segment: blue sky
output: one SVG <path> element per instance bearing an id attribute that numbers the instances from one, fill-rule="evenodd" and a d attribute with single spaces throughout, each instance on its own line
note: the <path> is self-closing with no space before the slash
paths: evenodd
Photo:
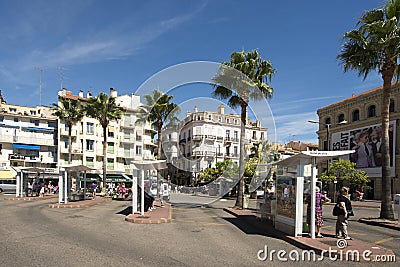
<path id="1" fill-rule="evenodd" d="M 277 135 L 276 141 L 283 143 L 294 140 L 317 142 L 317 125 L 308 123 L 309 118 L 317 120 L 317 109 L 357 93 L 381 86 L 382 81 L 377 73 L 372 73 L 365 81 L 354 72 L 344 73 L 336 58 L 340 50 L 343 34 L 352 29 L 363 12 L 383 5 L 383 0 L 343 0 L 327 1 L 313 0 L 295 1 L 291 0 L 271 1 L 122 1 L 89 0 L 53 1 L 10 1 L 2 0 L 0 5 L 0 88 L 8 103 L 31 106 L 41 104 L 49 105 L 57 100 L 57 92 L 62 86 L 76 94 L 81 90 L 90 91 L 95 95 L 102 91 L 108 92 L 110 87 L 117 89 L 119 94 L 131 94 L 154 74 L 173 65 L 193 61 L 203 61 L 220 62 L 228 60 L 231 52 L 236 51 L 258 49 L 263 58 L 271 61 L 277 72 L 270 83 L 275 90 L 273 98 L 268 101 L 275 120 Z M 175 91 L 175 101 L 179 104 L 193 96 L 210 97 L 210 85 L 185 86 L 183 91 Z M 40 72 L 42 75 L 42 93 L 40 98 L 39 89 Z M 201 100 L 196 102 L 201 110 Z"/>

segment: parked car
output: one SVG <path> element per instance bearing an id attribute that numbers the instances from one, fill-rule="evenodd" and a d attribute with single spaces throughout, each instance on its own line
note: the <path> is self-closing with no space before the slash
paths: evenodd
<path id="1" fill-rule="evenodd" d="M 7 193 L 16 193 L 16 179 L 0 179 L 0 193 L 4 192 Z"/>

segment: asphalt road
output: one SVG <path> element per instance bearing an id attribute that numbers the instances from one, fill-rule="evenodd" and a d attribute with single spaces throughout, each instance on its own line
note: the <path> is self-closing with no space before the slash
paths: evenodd
<path id="1" fill-rule="evenodd" d="M 0 195 L 0 266 L 267 266 L 289 266 L 295 263 L 279 261 L 275 253 L 272 261 L 268 259 L 264 261 L 258 259 L 257 254 L 267 246 L 269 254 L 272 250 L 283 250 L 289 253 L 293 250 L 301 254 L 302 251 L 287 243 L 274 237 L 273 229 L 257 229 L 223 211 L 222 207 L 233 206 L 233 201 L 217 201 L 207 207 L 201 207 L 212 200 L 199 197 L 198 201 L 181 195 L 174 200 L 173 223 L 153 225 L 144 225 L 129 223 L 123 220 L 131 202 L 111 201 L 87 208 L 75 209 L 50 209 L 46 206 L 52 200 L 45 200 L 28 202 L 3 200 L 4 196 Z M 337 263 L 324 258 L 323 265 L 328 266 L 337 266 Z M 321 262 L 313 262 L 305 261 L 305 266 L 320 266 Z M 342 266 L 357 266 L 362 264 L 342 262 Z"/>

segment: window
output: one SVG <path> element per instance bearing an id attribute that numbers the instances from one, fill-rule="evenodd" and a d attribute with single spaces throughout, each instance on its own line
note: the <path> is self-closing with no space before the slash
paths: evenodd
<path id="1" fill-rule="evenodd" d="M 57 128 L 57 122 L 48 122 L 48 127 L 53 128 Z"/>
<path id="2" fill-rule="evenodd" d="M 17 109 L 16 111 L 16 108 L 9 108 L 10 113 L 16 113 Z"/>
<path id="3" fill-rule="evenodd" d="M 352 114 L 352 120 L 353 122 L 361 120 L 360 119 L 360 114 L 358 109 L 356 110 L 354 110 Z"/>
<path id="4" fill-rule="evenodd" d="M 108 131 L 108 137 L 113 138 L 114 138 L 114 132 L 112 131 Z"/>
<path id="5" fill-rule="evenodd" d="M 107 153 L 114 153 L 114 143 L 112 142 L 107 142 Z"/>
<path id="6" fill-rule="evenodd" d="M 260 139 L 263 140 L 265 139 L 264 132 L 261 132 L 261 136 Z"/>
<path id="7" fill-rule="evenodd" d="M 238 154 L 238 147 L 236 146 L 234 146 L 234 155 L 237 156 Z"/>
<path id="8" fill-rule="evenodd" d="M 376 107 L 375 105 L 371 105 L 368 109 L 368 112 L 367 113 L 369 118 L 371 117 L 375 117 L 376 115 Z"/>
<path id="9" fill-rule="evenodd" d="M 256 131 L 253 131 L 252 139 L 257 139 L 256 136 Z"/>
<path id="10" fill-rule="evenodd" d="M 343 113 L 339 115 L 338 118 L 338 123 L 340 123 L 344 121 L 345 119 L 344 118 L 344 114 Z"/>
<path id="11" fill-rule="evenodd" d="M 230 130 L 226 130 L 226 138 L 229 139 L 230 137 Z"/>
<path id="12" fill-rule="evenodd" d="M 36 111 L 30 110 L 30 115 L 36 115 Z"/>
<path id="13" fill-rule="evenodd" d="M 94 134 L 94 123 L 89 123 L 88 121 L 87 126 L 87 131 L 86 129 L 87 133 L 88 134 Z"/>
<path id="14" fill-rule="evenodd" d="M 390 99 L 389 113 L 390 112 L 394 112 L 395 111 L 395 107 L 394 104 L 395 104 L 393 99 Z"/>
<path id="15" fill-rule="evenodd" d="M 39 120 L 30 120 L 30 123 L 34 124 L 35 126 L 39 126 Z"/>
<path id="16" fill-rule="evenodd" d="M 64 141 L 65 145 L 64 146 L 66 150 L 68 147 L 68 138 L 65 138 Z"/>
<path id="17" fill-rule="evenodd" d="M 234 139 L 236 140 L 240 139 L 238 137 L 238 131 L 234 131 Z"/>
<path id="18" fill-rule="evenodd" d="M 325 119 L 325 124 L 331 124 L 331 118 L 329 117 Z"/>
<path id="19" fill-rule="evenodd" d="M 208 120 L 212 120 L 212 115 L 210 113 L 208 116 Z"/>
<path id="20" fill-rule="evenodd" d="M 89 134 L 94 134 L 94 123 L 93 123 L 90 122 L 86 123 L 86 133 Z"/>
<path id="21" fill-rule="evenodd" d="M 230 123 L 230 119 L 228 118 L 226 118 L 226 123 L 229 124 Z"/>
<path id="22" fill-rule="evenodd" d="M 142 146 L 138 145 L 137 147 L 136 145 L 136 155 L 141 155 L 142 153 Z"/>
<path id="23" fill-rule="evenodd" d="M 19 118 L 14 118 L 14 122 L 19 122 Z"/>
<path id="24" fill-rule="evenodd" d="M 221 122 L 222 120 L 221 116 L 218 116 L 218 122 Z"/>
<path id="25" fill-rule="evenodd" d="M 86 150 L 91 151 L 95 150 L 94 149 L 94 140 L 86 140 Z"/>
<path id="26" fill-rule="evenodd" d="M 236 118 L 234 121 L 235 126 L 236 125 L 238 124 L 238 120 Z"/>
<path id="27" fill-rule="evenodd" d="M 94 167 L 94 158 L 92 157 L 86 157 L 86 163 L 87 167 Z"/>
<path id="28" fill-rule="evenodd" d="M 3 122 L 4 120 L 4 116 L 0 116 L 0 122 Z"/>

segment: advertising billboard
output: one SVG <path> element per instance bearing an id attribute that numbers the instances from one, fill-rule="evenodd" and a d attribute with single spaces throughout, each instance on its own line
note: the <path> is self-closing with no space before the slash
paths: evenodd
<path id="1" fill-rule="evenodd" d="M 369 177 L 381 177 L 382 156 L 381 149 L 381 141 L 382 133 L 381 124 L 376 124 L 368 126 L 340 132 L 332 133 L 332 150 L 336 151 L 339 150 L 355 150 L 355 153 L 350 154 L 348 157 L 350 161 L 356 163 L 356 168 L 364 170 Z M 391 176 L 394 176 L 395 171 L 394 167 L 395 163 L 394 157 L 395 145 L 395 121 L 390 121 L 389 126 L 389 138 L 390 158 Z"/>

